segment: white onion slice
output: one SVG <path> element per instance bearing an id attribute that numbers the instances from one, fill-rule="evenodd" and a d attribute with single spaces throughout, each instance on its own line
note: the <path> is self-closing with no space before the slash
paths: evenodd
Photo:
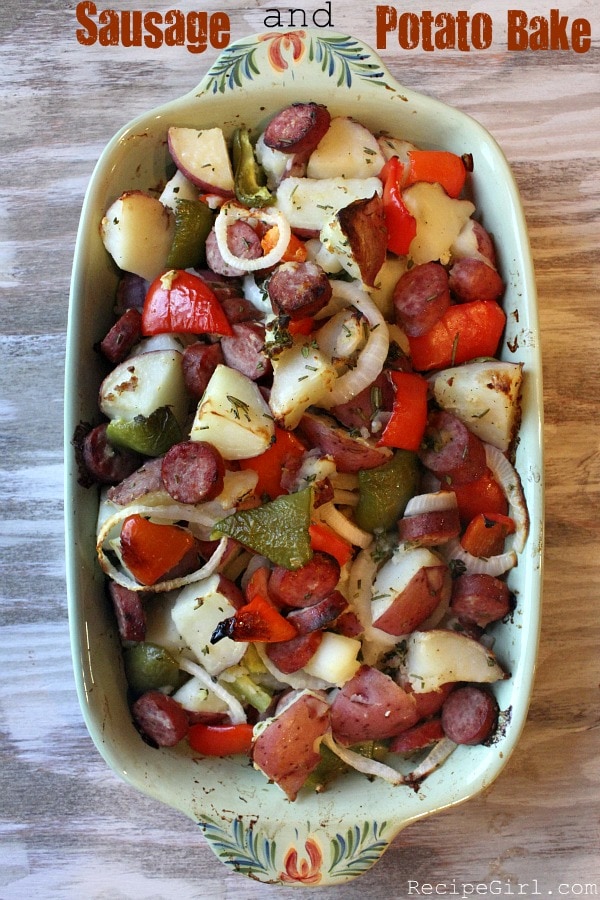
<path id="1" fill-rule="evenodd" d="M 357 526 L 346 518 L 333 504 L 332 501 L 318 508 L 319 518 L 327 524 L 342 537 L 354 545 L 365 549 L 371 544 L 373 539 L 372 535 Z"/>
<path id="2" fill-rule="evenodd" d="M 403 774 L 392 767 L 380 761 L 367 758 L 337 743 L 330 732 L 324 735 L 322 742 L 347 765 L 364 774 L 380 778 L 393 785 L 417 784 L 439 767 L 451 754 L 456 749 L 457 744 L 447 738 L 440 739 L 418 765 L 407 774 Z"/>
<path id="3" fill-rule="evenodd" d="M 521 482 L 519 475 L 511 463 L 499 449 L 487 443 L 485 445 L 487 466 L 503 489 L 509 505 L 509 514 L 515 523 L 515 532 L 512 538 L 512 546 L 516 553 L 522 553 L 528 535 L 529 525 L 529 518 Z"/>
<path id="4" fill-rule="evenodd" d="M 329 731 L 323 737 L 322 742 L 336 755 L 344 762 L 352 768 L 367 775 L 381 778 L 391 784 L 396 785 L 401 785 L 406 783 L 406 776 L 389 766 L 377 760 L 365 757 L 337 743 Z"/>
<path id="5" fill-rule="evenodd" d="M 448 738 L 444 737 L 437 742 L 421 762 L 409 773 L 405 777 L 405 781 L 413 784 L 420 781 L 430 774 L 442 764 L 451 754 L 458 745 Z"/>
<path id="6" fill-rule="evenodd" d="M 358 505 L 359 499 L 359 494 L 355 491 L 340 489 L 335 488 L 334 491 L 333 503 L 337 505 L 349 506 L 354 507 Z"/>
<path id="7" fill-rule="evenodd" d="M 336 471 L 331 477 L 331 481 L 334 488 L 338 488 L 342 490 L 350 490 L 348 491 L 358 490 L 359 482 L 358 474 L 352 473 L 341 473 Z"/>
<path id="8" fill-rule="evenodd" d="M 435 511 L 442 511 L 455 508 L 457 507 L 456 494 L 452 491 L 437 491 L 413 496 L 408 502 L 404 511 L 404 517 Z"/>
<path id="9" fill-rule="evenodd" d="M 362 550 L 355 559 L 350 571 L 348 583 L 348 599 L 351 607 L 365 630 L 372 624 L 371 602 L 373 581 L 377 570 L 377 566 L 369 550 Z"/>
<path id="10" fill-rule="evenodd" d="M 332 390 L 324 395 L 317 404 L 326 410 L 348 401 L 373 382 L 382 370 L 389 348 L 389 336 L 387 326 L 379 309 L 367 293 L 355 282 L 333 282 L 334 296 L 339 297 L 359 310 L 366 318 L 370 327 L 369 337 L 358 358 L 356 366 L 337 378 Z"/>
<path id="11" fill-rule="evenodd" d="M 486 558 L 473 556 L 463 548 L 458 538 L 454 538 L 437 548 L 438 552 L 449 562 L 454 559 L 462 562 L 468 574 L 489 574 L 497 578 L 517 565 L 517 552 L 513 549 L 500 554 Z"/>
<path id="12" fill-rule="evenodd" d="M 219 251 L 225 263 L 239 270 L 247 272 L 256 271 L 271 267 L 280 261 L 289 243 L 291 232 L 290 226 L 282 212 L 274 208 L 270 210 L 263 209 L 257 210 L 243 207 L 233 202 L 227 202 L 221 207 L 215 221 L 214 229 Z M 235 256 L 229 248 L 227 239 L 229 226 L 240 219 L 258 219 L 278 228 L 278 238 L 276 244 L 266 255 L 253 259 L 246 259 Z"/>
<path id="13" fill-rule="evenodd" d="M 211 692 L 225 703 L 229 710 L 229 716 L 232 724 L 241 724 L 247 722 L 246 714 L 241 703 L 230 693 L 200 665 L 185 657 L 179 657 L 177 661 L 180 669 L 195 677 Z"/>

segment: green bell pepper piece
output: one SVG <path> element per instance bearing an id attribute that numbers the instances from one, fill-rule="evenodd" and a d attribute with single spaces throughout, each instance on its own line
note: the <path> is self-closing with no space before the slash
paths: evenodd
<path id="1" fill-rule="evenodd" d="M 160 645 L 150 642 L 139 642 L 131 646 L 124 651 L 124 661 L 126 677 L 131 690 L 136 694 L 142 694 L 149 690 L 172 689 L 178 686 L 181 680 L 181 675 L 178 664 L 170 652 Z"/>
<path id="2" fill-rule="evenodd" d="M 211 534 L 213 540 L 225 536 L 233 537 L 246 547 L 267 558 L 275 564 L 290 569 L 296 569 L 306 564 L 312 557 L 309 529 L 312 504 L 312 488 L 309 487 L 295 493 L 281 495 L 274 500 L 253 509 L 240 510 L 216 523 Z"/>
<path id="3" fill-rule="evenodd" d="M 235 192 L 237 200 L 246 207 L 253 208 L 260 208 L 274 204 L 275 198 L 266 186 L 266 180 L 263 172 L 256 160 L 248 129 L 244 128 L 237 128 L 233 134 L 232 147 Z"/>
<path id="4" fill-rule="evenodd" d="M 214 221 L 214 214 L 207 204 L 199 200 L 177 199 L 175 206 L 175 230 L 173 240 L 166 263 L 166 269 L 184 269 L 203 266 L 206 260 L 205 251 L 205 243 Z"/>
<path id="5" fill-rule="evenodd" d="M 326 744 L 321 744 L 320 749 L 321 760 L 303 785 L 318 793 L 324 791 L 329 784 L 339 776 L 351 771 L 351 767 L 341 759 Z M 381 741 L 365 741 L 352 745 L 349 749 L 368 759 L 383 760 L 387 754 L 387 746 Z"/>
<path id="6" fill-rule="evenodd" d="M 110 443 L 116 446 L 126 447 L 147 456 L 154 457 L 161 456 L 172 446 L 182 440 L 182 433 L 180 425 L 170 407 L 164 406 L 155 410 L 148 416 L 139 415 L 130 420 L 126 419 L 114 419 L 109 422 L 107 428 L 107 437 Z"/>
<path id="7" fill-rule="evenodd" d="M 250 705 L 258 711 L 262 713 L 266 712 L 270 705 L 272 700 L 272 695 L 266 690 L 255 682 L 249 675 L 241 674 L 233 681 L 228 681 L 226 684 L 227 689 L 239 700 Z"/>
<path id="8" fill-rule="evenodd" d="M 355 510 L 355 522 L 363 529 L 370 532 L 391 530 L 402 515 L 409 499 L 417 492 L 420 468 L 417 453 L 405 450 L 396 450 L 392 458 L 382 465 L 372 469 L 362 470 L 358 473 L 359 489 L 359 502 Z"/>

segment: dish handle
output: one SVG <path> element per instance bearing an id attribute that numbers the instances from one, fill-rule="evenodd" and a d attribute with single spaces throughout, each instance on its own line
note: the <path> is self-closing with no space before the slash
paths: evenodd
<path id="1" fill-rule="evenodd" d="M 329 32 L 325 34 L 315 29 L 308 28 L 276 33 L 272 32 L 251 35 L 234 42 L 222 51 L 198 86 L 192 93 L 198 97 L 204 94 L 226 94 L 233 90 L 240 89 L 257 79 L 266 83 L 299 83 L 315 77 L 331 79 L 336 88 L 350 88 L 364 82 L 389 88 L 391 77 L 378 56 L 371 48 L 351 36 Z"/>
<path id="2" fill-rule="evenodd" d="M 212 850 L 223 863 L 234 871 L 264 883 L 308 887 L 342 884 L 364 873 L 378 861 L 398 832 L 398 824 L 369 820 L 346 825 L 341 823 L 339 829 L 314 826 L 308 821 L 301 824 L 288 825 L 284 821 L 272 822 L 271 831 L 264 829 L 260 820 L 237 818 L 228 823 L 207 819 L 198 822 Z"/>

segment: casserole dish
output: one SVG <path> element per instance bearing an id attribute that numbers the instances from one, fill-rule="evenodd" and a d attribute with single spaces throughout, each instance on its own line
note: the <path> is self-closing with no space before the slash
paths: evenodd
<path id="1" fill-rule="evenodd" d="M 543 493 L 541 372 L 535 286 L 526 227 L 517 188 L 506 159 L 493 138 L 473 118 L 399 85 L 372 50 L 351 36 L 306 30 L 249 36 L 227 47 L 193 91 L 138 118 L 119 131 L 104 151 L 93 173 L 83 206 L 72 273 L 65 386 L 66 530 L 68 604 L 75 678 L 85 723 L 101 755 L 118 775 L 144 793 L 181 811 L 199 824 L 217 857 L 233 870 L 268 883 L 307 885 L 340 884 L 368 870 L 404 826 L 467 800 L 489 786 L 505 767 L 525 723 L 534 674 L 539 630 L 543 552 Z M 243 123 L 257 129 L 284 106 L 302 98 L 326 104 L 333 115 L 353 116 L 374 131 L 391 130 L 420 146 L 473 154 L 472 199 L 495 238 L 506 288 L 503 305 L 508 318 L 500 358 L 524 363 L 521 428 L 515 458 L 529 512 L 530 526 L 526 547 L 507 580 L 518 601 L 510 621 L 493 629 L 494 647 L 510 677 L 496 686 L 503 724 L 491 746 L 460 747 L 416 789 L 368 780 L 357 773 L 342 776 L 322 794 L 302 795 L 293 804 L 249 765 L 232 758 L 197 759 L 190 750 L 154 749 L 140 739 L 128 707 L 119 638 L 95 552 L 98 492 L 80 485 L 72 438 L 81 422 L 97 422 L 102 363 L 93 348 L 112 324 L 117 272 L 102 243 L 98 226 L 107 207 L 125 190 L 148 189 L 163 181 L 169 158 L 166 137 L 169 126 L 222 127 L 227 135 Z"/>

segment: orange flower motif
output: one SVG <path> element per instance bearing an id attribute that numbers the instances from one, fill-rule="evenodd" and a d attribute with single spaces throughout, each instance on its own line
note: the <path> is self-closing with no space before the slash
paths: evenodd
<path id="1" fill-rule="evenodd" d="M 269 62 L 276 71 L 281 72 L 288 68 L 288 62 L 284 59 L 283 50 L 287 51 L 291 48 L 293 62 L 298 62 L 302 57 L 305 49 L 303 39 L 306 33 L 302 31 L 293 31 L 277 35 L 269 34 L 262 35 L 260 40 L 272 42 L 268 49 L 268 54 Z"/>
<path id="2" fill-rule="evenodd" d="M 315 885 L 319 883 L 322 876 L 320 870 L 323 858 L 319 845 L 314 839 L 308 838 L 305 843 L 305 848 L 308 858 L 299 860 L 297 850 L 293 847 L 288 850 L 284 859 L 285 872 L 280 873 L 280 880 L 285 883 L 301 882 L 306 885 Z"/>

